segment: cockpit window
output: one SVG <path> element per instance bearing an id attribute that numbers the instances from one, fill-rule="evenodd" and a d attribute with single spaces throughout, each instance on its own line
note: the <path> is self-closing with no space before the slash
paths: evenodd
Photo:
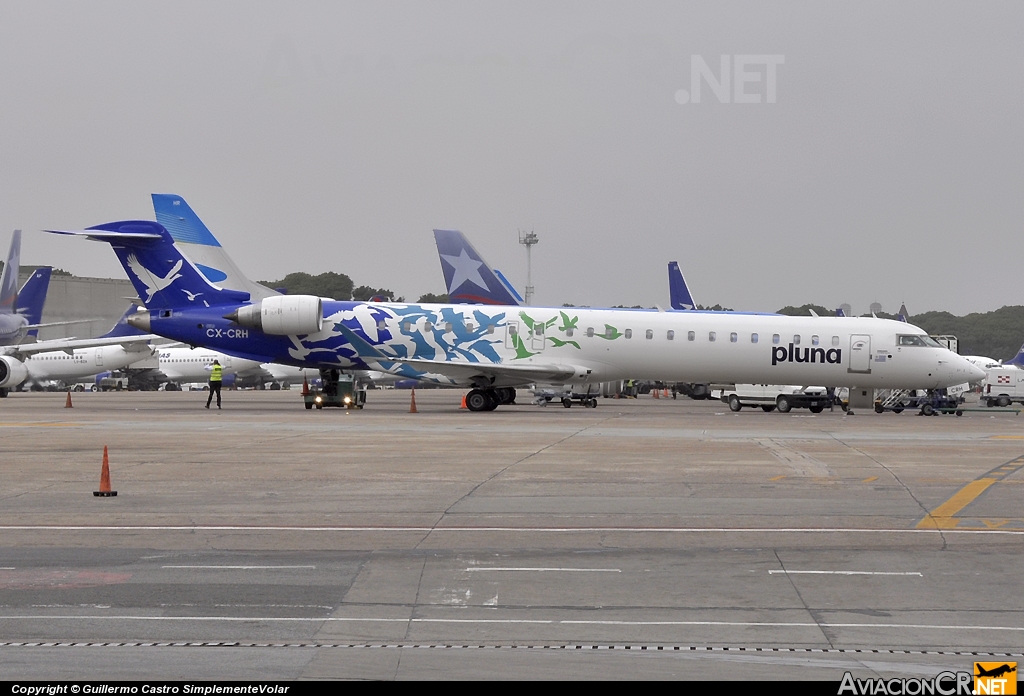
<path id="1" fill-rule="evenodd" d="M 900 335 L 896 337 L 898 346 L 917 346 L 940 347 L 939 344 L 928 336 L 914 335 Z"/>

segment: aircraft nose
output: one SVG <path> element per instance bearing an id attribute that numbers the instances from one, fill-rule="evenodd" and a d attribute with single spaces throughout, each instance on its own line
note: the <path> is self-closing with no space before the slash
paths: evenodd
<path id="1" fill-rule="evenodd" d="M 970 382 L 976 382 L 985 380 L 987 377 L 987 372 L 979 366 L 969 363 L 968 362 L 970 378 L 967 380 Z"/>

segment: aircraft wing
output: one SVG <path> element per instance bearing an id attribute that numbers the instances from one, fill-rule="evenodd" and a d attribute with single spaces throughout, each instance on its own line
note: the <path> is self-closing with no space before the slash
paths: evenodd
<path id="1" fill-rule="evenodd" d="M 57 351 L 71 352 L 76 349 L 96 347 L 110 345 L 122 345 L 127 348 L 146 345 L 149 341 L 160 337 L 154 334 L 144 334 L 136 336 L 104 337 L 89 339 L 55 339 L 6 347 L 4 353 L 10 355 L 21 355 L 25 356 L 42 352 Z"/>
<path id="2" fill-rule="evenodd" d="M 492 383 L 498 378 L 525 383 L 537 381 L 548 382 L 560 382 L 584 379 L 591 372 L 587 368 L 569 365 L 528 363 L 521 364 L 495 363 L 476 363 L 465 361 L 432 360 L 413 358 L 402 358 L 384 354 L 349 328 L 342 325 L 338 328 L 352 345 L 363 360 L 377 364 L 384 372 L 390 372 L 382 363 L 400 363 L 452 378 Z"/>
<path id="3" fill-rule="evenodd" d="M 102 321 L 101 317 L 100 318 L 84 319 L 55 322 L 29 324 L 25 327 L 29 329 L 34 329 L 59 326 L 87 323 L 98 321 Z"/>
<path id="4" fill-rule="evenodd" d="M 552 364 L 522 364 L 518 365 L 483 363 L 459 362 L 440 360 L 431 360 L 396 358 L 385 356 L 378 358 L 371 358 L 367 356 L 363 359 L 378 363 L 395 362 L 406 364 L 432 373 L 441 374 L 451 378 L 490 383 L 499 377 L 504 381 L 518 381 L 523 383 L 540 382 L 552 382 L 557 383 L 586 378 L 587 369 L 583 369 L 581 377 L 579 368 L 573 366 Z"/>

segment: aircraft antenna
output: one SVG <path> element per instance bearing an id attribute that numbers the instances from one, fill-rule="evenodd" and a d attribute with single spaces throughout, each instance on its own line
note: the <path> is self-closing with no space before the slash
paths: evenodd
<path id="1" fill-rule="evenodd" d="M 527 233 L 519 230 L 519 243 L 526 247 L 527 255 L 527 283 L 524 294 L 525 306 L 531 306 L 534 292 L 534 287 L 532 283 L 532 255 L 531 257 L 532 246 L 537 244 L 539 241 L 537 234 L 531 230 Z"/>

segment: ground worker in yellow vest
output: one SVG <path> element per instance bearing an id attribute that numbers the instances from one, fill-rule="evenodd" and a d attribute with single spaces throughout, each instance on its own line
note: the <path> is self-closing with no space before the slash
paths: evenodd
<path id="1" fill-rule="evenodd" d="M 210 371 L 209 386 L 209 394 L 206 406 L 208 410 L 215 392 L 216 394 L 218 409 L 221 409 L 221 389 L 223 374 L 223 369 L 218 360 L 214 360 L 213 363 L 205 368 Z"/>

